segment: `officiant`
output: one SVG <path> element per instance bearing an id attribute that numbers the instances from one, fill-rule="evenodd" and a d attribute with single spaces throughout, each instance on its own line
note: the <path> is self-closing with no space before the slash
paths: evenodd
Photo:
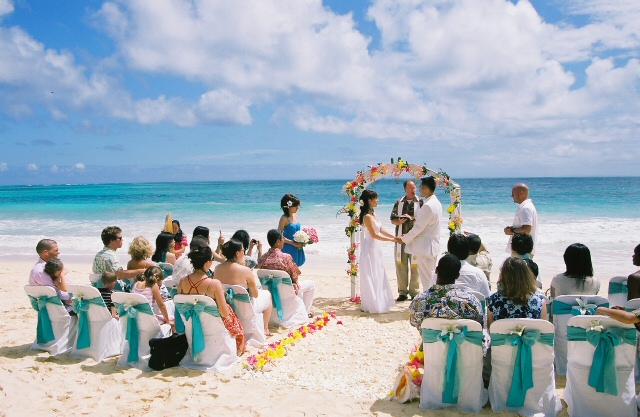
<path id="1" fill-rule="evenodd" d="M 407 301 L 409 297 L 412 299 L 419 293 L 419 275 L 416 261 L 411 261 L 411 255 L 406 253 L 404 243 L 395 243 L 395 259 L 398 288 L 398 294 L 397 302 Z M 396 201 L 393 207 L 390 218 L 392 224 L 396 225 L 395 232 L 395 236 L 401 236 L 409 232 L 414 224 L 414 208 L 416 204 L 422 205 L 422 201 L 417 197 L 416 193 L 417 187 L 415 181 L 410 179 L 403 183 L 405 195 Z"/>

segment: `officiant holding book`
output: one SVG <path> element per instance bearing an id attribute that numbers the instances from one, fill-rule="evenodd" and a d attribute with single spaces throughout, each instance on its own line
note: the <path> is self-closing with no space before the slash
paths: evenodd
<path id="1" fill-rule="evenodd" d="M 411 255 L 406 253 L 404 243 L 395 243 L 395 262 L 399 297 L 395 300 L 398 302 L 406 301 L 410 297 L 412 300 L 419 292 L 419 275 L 416 261 L 411 262 Z M 404 184 L 405 195 L 396 201 L 393 207 L 390 218 L 391 222 L 396 226 L 395 231 L 395 236 L 401 236 L 409 232 L 414 224 L 414 208 L 417 203 L 420 208 L 422 202 L 416 195 L 417 186 L 414 180 L 406 180 Z"/>

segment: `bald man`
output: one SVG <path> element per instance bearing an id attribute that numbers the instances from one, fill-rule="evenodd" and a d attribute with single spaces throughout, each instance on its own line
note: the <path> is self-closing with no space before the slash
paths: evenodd
<path id="1" fill-rule="evenodd" d="M 512 253 L 511 244 L 511 237 L 516 233 L 523 233 L 530 234 L 534 242 L 534 248 L 532 254 L 535 252 L 537 239 L 537 211 L 532 201 L 529 197 L 529 189 L 526 184 L 522 183 L 515 185 L 512 189 L 512 196 L 513 200 L 518 206 L 514 217 L 513 224 L 504 228 L 504 233 L 510 237 L 507 245 L 506 252 Z"/>

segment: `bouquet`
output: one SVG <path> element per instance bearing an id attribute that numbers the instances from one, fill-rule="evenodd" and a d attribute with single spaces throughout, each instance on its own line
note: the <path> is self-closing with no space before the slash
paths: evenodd
<path id="1" fill-rule="evenodd" d="M 302 230 L 307 233 L 307 234 L 309 238 L 308 244 L 318 243 L 319 241 L 317 233 L 315 229 L 313 228 L 303 228 Z"/>
<path id="2" fill-rule="evenodd" d="M 302 244 L 303 247 L 308 244 L 312 244 L 318 242 L 317 232 L 312 228 L 305 228 L 296 232 L 293 236 L 293 240 L 298 243 Z"/>

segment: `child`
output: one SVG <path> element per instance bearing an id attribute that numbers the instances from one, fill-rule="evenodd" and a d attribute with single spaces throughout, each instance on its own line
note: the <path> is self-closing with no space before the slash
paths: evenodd
<path id="1" fill-rule="evenodd" d="M 118 314 L 117 309 L 112 301 L 111 296 L 114 291 L 115 286 L 117 281 L 117 275 L 113 272 L 104 272 L 101 277 L 102 287 L 98 289 L 105 303 L 113 318 L 119 318 Z"/>
<path id="2" fill-rule="evenodd" d="M 67 291 L 68 280 L 66 278 L 67 270 L 58 258 L 53 258 L 46 262 L 44 268 L 44 272 L 51 278 L 53 286 L 57 294 L 63 303 L 67 311 L 71 314 L 75 314 L 72 310 L 72 302 Z"/>
<path id="3" fill-rule="evenodd" d="M 157 308 L 161 313 L 161 315 L 155 314 L 161 324 L 166 323 L 170 324 L 175 333 L 175 326 L 173 318 L 169 316 L 168 311 L 160 291 L 158 283 L 163 280 L 163 272 L 159 267 L 154 266 L 147 269 L 144 274 L 137 277 L 137 281 L 134 285 L 131 292 L 145 295 L 152 307 L 157 304 Z"/>

